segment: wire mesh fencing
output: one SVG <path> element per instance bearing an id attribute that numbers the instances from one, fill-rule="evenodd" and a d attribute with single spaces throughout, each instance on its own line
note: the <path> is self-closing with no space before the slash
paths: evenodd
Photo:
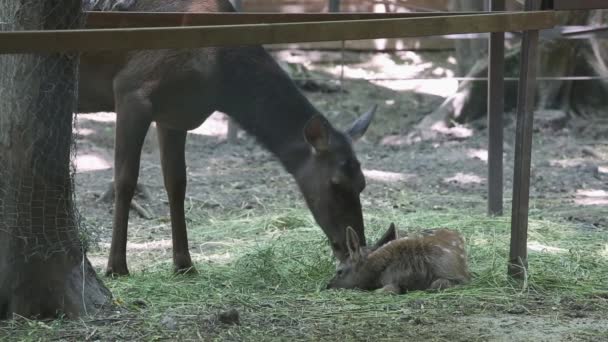
<path id="1" fill-rule="evenodd" d="M 50 257 L 58 253 L 80 253 L 86 233 L 81 229 L 81 220 L 74 206 L 73 183 L 74 168 L 72 162 L 75 152 L 72 134 L 73 116 L 76 106 L 78 53 L 46 54 L 0 55 L 0 252 L 0 273 L 5 272 L 3 268 L 11 266 L 10 258 Z M 1 31 L 68 29 L 82 27 L 81 0 L 0 0 L 0 27 Z"/>

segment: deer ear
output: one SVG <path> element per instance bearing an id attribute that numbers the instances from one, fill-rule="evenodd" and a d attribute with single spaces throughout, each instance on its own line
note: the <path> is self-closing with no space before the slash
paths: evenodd
<path id="1" fill-rule="evenodd" d="M 394 223 L 391 223 L 388 229 L 383 235 L 374 245 L 371 250 L 375 250 L 381 247 L 389 242 L 397 239 L 398 238 L 398 234 L 396 229 Z"/>
<path id="2" fill-rule="evenodd" d="M 364 135 L 368 128 L 374 116 L 378 105 L 374 105 L 364 114 L 354 122 L 351 126 L 346 132 L 352 141 L 356 141 Z"/>
<path id="3" fill-rule="evenodd" d="M 323 152 L 328 150 L 329 146 L 329 135 L 330 131 L 329 126 L 329 122 L 322 116 L 317 114 L 312 117 L 305 125 L 304 130 L 304 136 L 309 145 L 313 147 L 316 152 Z"/>
<path id="4" fill-rule="evenodd" d="M 361 256 L 360 247 L 360 242 L 356 232 L 355 232 L 353 228 L 349 226 L 349 227 L 346 228 L 346 243 L 349 254 L 349 255 L 352 259 L 356 261 Z"/>

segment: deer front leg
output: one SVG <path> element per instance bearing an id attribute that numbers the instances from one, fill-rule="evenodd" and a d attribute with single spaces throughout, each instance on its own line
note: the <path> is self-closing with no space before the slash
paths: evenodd
<path id="1" fill-rule="evenodd" d="M 115 202 L 112 239 L 106 272 L 106 276 L 123 275 L 129 275 L 126 259 L 127 231 L 130 205 L 137 185 L 140 163 L 141 151 L 145 136 L 151 123 L 148 107 L 141 99 L 124 97 L 117 107 L 116 135 L 115 144 L 115 165 L 114 170 Z"/>
<path id="2" fill-rule="evenodd" d="M 189 253 L 187 233 L 184 209 L 184 204 L 187 181 L 185 157 L 185 144 L 187 132 L 169 129 L 159 125 L 157 128 L 164 182 L 169 201 L 172 233 L 174 271 L 177 273 L 196 273 Z"/>

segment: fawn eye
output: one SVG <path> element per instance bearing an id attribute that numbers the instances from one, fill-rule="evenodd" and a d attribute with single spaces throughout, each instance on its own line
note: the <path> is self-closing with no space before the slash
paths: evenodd
<path id="1" fill-rule="evenodd" d="M 338 269 L 336 273 L 337 273 L 338 276 L 342 276 L 344 272 L 343 269 Z"/>

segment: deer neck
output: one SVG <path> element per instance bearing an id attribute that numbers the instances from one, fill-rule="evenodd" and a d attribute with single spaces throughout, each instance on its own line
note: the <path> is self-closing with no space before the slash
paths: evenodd
<path id="1" fill-rule="evenodd" d="M 222 85 L 228 87 L 221 92 L 219 108 L 238 123 L 240 127 L 253 136 L 266 148 L 276 156 L 290 173 L 296 172 L 299 166 L 306 161 L 311 154 L 310 146 L 304 141 L 303 130 L 305 125 L 312 116 L 319 113 L 299 90 L 292 80 L 265 50 L 259 46 L 235 49 L 224 49 L 221 54 L 220 61 L 222 65 Z"/>

